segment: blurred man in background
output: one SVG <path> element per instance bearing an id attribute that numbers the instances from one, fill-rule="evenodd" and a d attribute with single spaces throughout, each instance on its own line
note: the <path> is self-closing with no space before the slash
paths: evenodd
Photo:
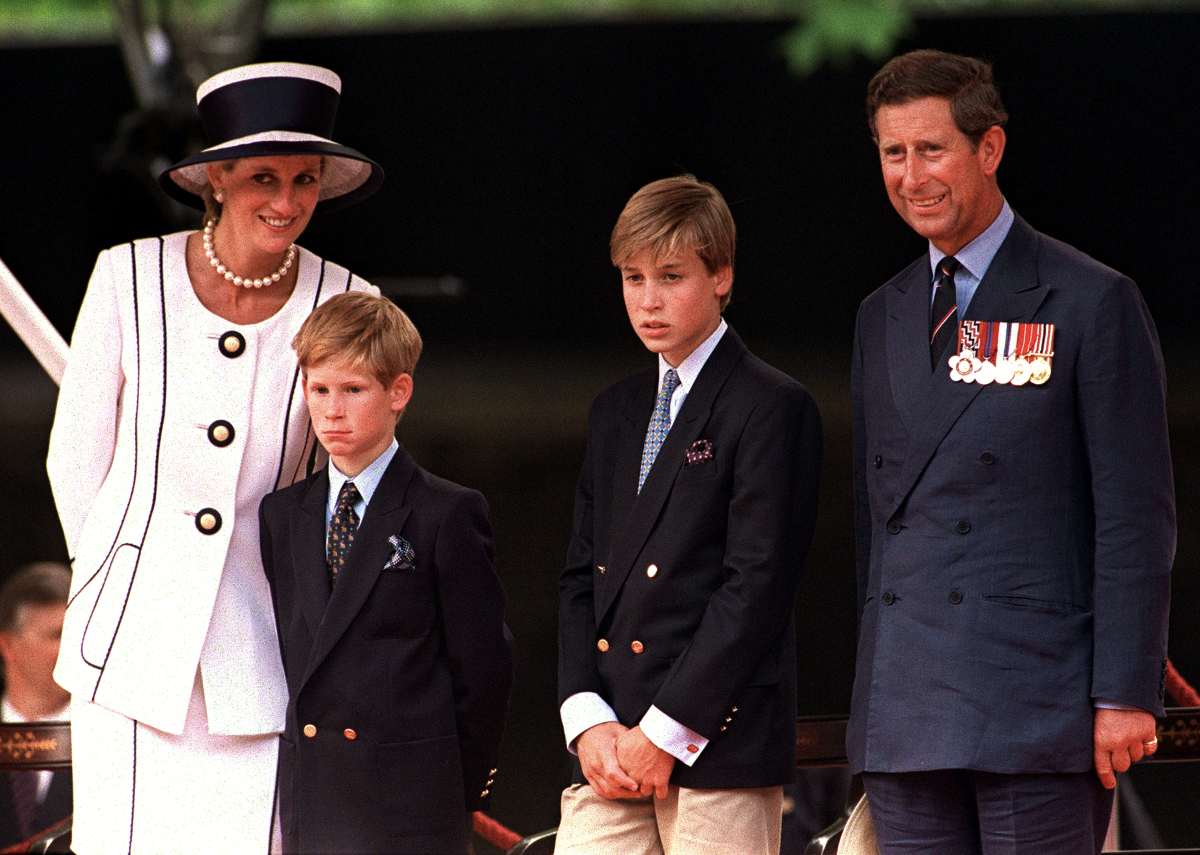
<path id="1" fill-rule="evenodd" d="M 59 721 L 68 719 L 69 694 L 55 683 L 52 673 L 58 652 L 70 582 L 70 571 L 61 564 L 45 562 L 28 565 L 11 576 L 0 589 L 0 657 L 3 661 L 3 693 L 0 697 L 0 717 L 4 722 Z M 0 773 L 0 846 L 6 846 L 27 838 L 71 814 L 71 772 L 42 770 Z"/>

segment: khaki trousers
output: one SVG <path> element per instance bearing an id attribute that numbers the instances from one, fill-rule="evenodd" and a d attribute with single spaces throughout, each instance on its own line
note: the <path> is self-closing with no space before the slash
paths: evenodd
<path id="1" fill-rule="evenodd" d="M 605 800 L 587 784 L 569 786 L 561 796 L 561 818 L 556 840 L 555 855 L 777 855 L 780 851 L 782 807 L 782 786 L 736 789 L 693 789 L 670 786 L 666 799 Z"/>

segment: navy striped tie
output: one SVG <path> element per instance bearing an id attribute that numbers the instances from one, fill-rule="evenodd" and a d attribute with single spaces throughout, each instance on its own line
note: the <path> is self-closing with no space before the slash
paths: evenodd
<path id="1" fill-rule="evenodd" d="M 930 348 L 931 368 L 935 371 L 940 360 L 944 357 L 957 328 L 956 320 L 957 304 L 954 277 L 961 264 L 953 256 L 946 256 L 939 262 L 933 284 L 935 292 L 930 317 Z"/>

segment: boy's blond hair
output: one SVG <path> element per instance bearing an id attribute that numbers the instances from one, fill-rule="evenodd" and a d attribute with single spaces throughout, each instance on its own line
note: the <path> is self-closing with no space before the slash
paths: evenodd
<path id="1" fill-rule="evenodd" d="M 638 252 L 649 249 L 656 260 L 670 258 L 688 249 L 694 249 L 711 275 L 727 265 L 733 271 L 737 230 L 732 215 L 723 197 L 716 187 L 689 174 L 685 174 L 655 181 L 644 186 L 631 197 L 618 218 L 610 238 L 610 257 L 613 264 L 619 267 Z M 728 306 L 732 290 L 721 299 L 721 310 Z"/>
<path id="2" fill-rule="evenodd" d="M 422 340 L 415 326 L 406 314 L 388 299 L 363 292 L 346 292 L 335 296 L 320 305 L 309 315 L 292 341 L 302 371 L 331 358 L 342 360 L 357 369 L 365 369 L 374 375 L 386 389 L 401 374 L 413 375 L 422 350 Z"/>

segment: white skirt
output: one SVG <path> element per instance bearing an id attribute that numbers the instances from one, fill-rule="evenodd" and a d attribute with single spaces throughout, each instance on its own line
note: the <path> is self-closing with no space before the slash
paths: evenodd
<path id="1" fill-rule="evenodd" d="M 79 855 L 171 855 L 223 853 L 230 855 L 267 855 L 272 847 L 278 735 L 226 736 L 209 734 L 202 686 L 198 677 L 189 704 L 184 731 L 181 735 L 168 734 L 86 701 L 72 701 L 72 760 L 74 799 L 72 850 Z"/>

